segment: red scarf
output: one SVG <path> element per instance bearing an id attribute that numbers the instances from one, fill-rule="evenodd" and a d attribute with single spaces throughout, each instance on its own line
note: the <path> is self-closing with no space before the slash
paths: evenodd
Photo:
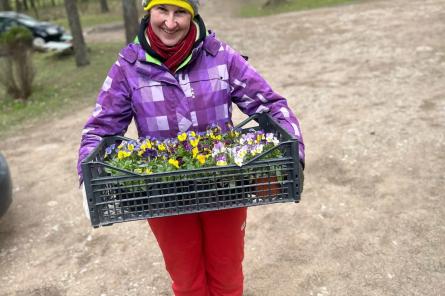
<path id="1" fill-rule="evenodd" d="M 160 56 L 165 59 L 164 63 L 171 72 L 175 72 L 177 68 L 184 60 L 190 53 L 196 40 L 197 30 L 193 22 L 192 21 L 189 31 L 183 40 L 179 42 L 175 45 L 171 47 L 167 46 L 163 44 L 159 37 L 155 34 L 149 23 L 146 30 L 149 41 L 150 47 Z"/>

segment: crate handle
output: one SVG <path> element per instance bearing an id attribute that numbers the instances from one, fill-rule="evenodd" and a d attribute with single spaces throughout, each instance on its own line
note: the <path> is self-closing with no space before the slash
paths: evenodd
<path id="1" fill-rule="evenodd" d="M 146 176 L 141 174 L 135 173 L 134 172 L 119 168 L 113 166 L 106 163 L 107 162 L 95 161 L 91 161 L 90 164 L 95 164 L 110 168 L 111 169 L 125 173 L 134 175 L 135 176 Z"/>
<path id="2" fill-rule="evenodd" d="M 268 150 L 264 152 L 259 154 L 242 165 L 243 166 L 249 165 L 251 163 L 255 161 L 260 158 L 262 158 L 266 155 L 270 154 L 273 151 L 280 148 L 280 146 L 284 146 L 286 144 L 294 142 L 292 141 L 287 141 L 283 142 L 279 142 L 281 143 L 277 146 L 273 147 Z"/>
<path id="3" fill-rule="evenodd" d="M 245 125 L 253 120 L 257 122 L 258 123 L 260 128 L 263 129 L 268 126 L 272 126 L 279 132 L 283 135 L 284 135 L 287 140 L 296 140 L 298 139 L 294 136 L 296 135 L 291 134 L 278 123 L 275 118 L 272 117 L 270 113 L 255 113 L 237 125 L 236 128 L 241 128 Z"/>

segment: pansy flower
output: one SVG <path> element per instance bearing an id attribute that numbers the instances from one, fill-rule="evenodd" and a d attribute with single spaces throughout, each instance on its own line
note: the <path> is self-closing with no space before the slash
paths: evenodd
<path id="1" fill-rule="evenodd" d="M 188 142 L 183 142 L 183 146 L 186 151 L 192 151 L 192 150 L 194 147 L 187 141 Z"/>
<path id="2" fill-rule="evenodd" d="M 180 133 L 177 137 L 180 142 L 182 142 L 186 140 L 187 138 L 187 133 L 183 132 L 181 133 Z"/>
<path id="3" fill-rule="evenodd" d="M 249 150 L 251 155 L 254 156 L 263 152 L 264 145 L 260 144 L 256 144 L 249 147 L 251 148 Z"/>
<path id="4" fill-rule="evenodd" d="M 225 155 L 223 154 L 216 156 L 216 165 L 219 166 L 225 166 L 229 163 L 227 163 L 227 159 Z"/>
<path id="5" fill-rule="evenodd" d="M 213 165 L 222 166 L 233 164 L 240 166 L 244 165 L 247 161 L 260 154 L 266 149 L 270 149 L 280 143 L 274 133 L 266 133 L 261 130 L 250 129 L 247 133 L 243 134 L 241 130 L 228 126 L 228 131 L 222 134 L 222 130 L 217 124 L 213 124 L 205 131 L 197 132 L 193 131 L 181 132 L 175 138 L 157 139 L 153 137 L 141 138 L 137 141 L 133 140 L 123 141 L 116 147 L 117 143 L 105 148 L 105 160 L 114 166 L 140 174 L 149 174 L 186 168 L 190 169 Z M 281 150 L 277 149 L 272 153 L 265 156 L 268 158 L 280 157 Z"/>
<path id="6" fill-rule="evenodd" d="M 266 133 L 266 134 L 265 138 L 267 143 L 272 143 L 274 138 L 274 134 L 272 133 Z"/>
<path id="7" fill-rule="evenodd" d="M 208 157 L 208 154 L 207 156 L 202 154 L 198 154 L 196 158 L 197 158 L 198 162 L 202 165 L 203 165 Z"/>
<path id="8" fill-rule="evenodd" d="M 224 153 L 226 150 L 226 148 L 223 142 L 216 142 L 213 147 L 212 152 L 212 156 L 215 156 L 219 154 Z"/>
<path id="9" fill-rule="evenodd" d="M 234 157 L 234 163 L 239 166 L 242 166 L 244 162 L 244 158 L 240 157 L 237 155 Z"/>
<path id="10" fill-rule="evenodd" d="M 111 155 L 115 150 L 116 145 L 114 144 L 113 144 L 106 148 L 106 152 L 105 150 L 106 155 Z"/>
<path id="11" fill-rule="evenodd" d="M 188 131 L 187 134 L 189 138 L 192 137 L 196 137 L 197 136 L 195 132 L 196 131 Z"/>
<path id="12" fill-rule="evenodd" d="M 179 168 L 179 161 L 175 159 L 170 158 L 168 161 L 168 163 L 176 168 Z"/>
<path id="13" fill-rule="evenodd" d="M 200 140 L 200 138 L 195 136 L 191 136 L 190 138 L 189 136 L 189 141 L 192 147 L 197 147 L 198 144 Z"/>
<path id="14" fill-rule="evenodd" d="M 199 149 L 196 147 L 192 149 L 192 152 L 193 158 L 196 158 L 199 152 Z"/>
<path id="15" fill-rule="evenodd" d="M 119 150 L 118 155 L 118 159 L 122 160 L 123 159 L 128 158 L 131 154 L 131 152 L 124 150 Z"/>
<path id="16" fill-rule="evenodd" d="M 257 131 L 256 135 L 256 139 L 257 143 L 258 143 L 265 139 L 265 136 L 264 131 L 260 130 L 261 131 Z"/>
<path id="17" fill-rule="evenodd" d="M 163 143 L 159 143 L 157 146 L 158 150 L 161 151 L 165 151 L 166 149 L 166 145 Z"/>

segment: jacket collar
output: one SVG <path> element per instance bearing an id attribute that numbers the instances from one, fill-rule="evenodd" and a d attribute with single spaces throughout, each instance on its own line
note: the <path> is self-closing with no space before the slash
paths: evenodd
<path id="1" fill-rule="evenodd" d="M 216 56 L 221 47 L 221 42 L 216 39 L 216 36 L 214 32 L 210 31 L 209 30 L 208 34 L 203 43 L 203 47 L 210 55 L 215 56 Z"/>
<path id="2" fill-rule="evenodd" d="M 119 55 L 127 61 L 133 65 L 137 60 L 141 62 L 149 62 L 154 64 L 161 65 L 161 61 L 155 57 L 146 52 L 139 43 L 137 37 L 134 42 L 130 44 L 126 47 L 122 49 Z M 209 35 L 206 36 L 205 39 L 192 50 L 192 55 L 195 56 L 203 49 L 211 55 L 216 56 L 221 46 L 221 42 L 216 39 L 215 33 L 209 31 Z"/>

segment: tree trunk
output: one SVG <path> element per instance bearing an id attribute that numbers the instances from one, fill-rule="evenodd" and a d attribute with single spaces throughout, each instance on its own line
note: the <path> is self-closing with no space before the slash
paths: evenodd
<path id="1" fill-rule="evenodd" d="M 89 63 L 89 59 L 86 45 L 84 39 L 81 25 L 78 11 L 77 7 L 76 0 L 65 0 L 65 7 L 73 40 L 74 51 L 75 55 L 76 64 L 78 67 L 88 65 Z"/>
<path id="2" fill-rule="evenodd" d="M 34 13 L 36 18 L 39 19 L 39 13 L 35 3 L 35 0 L 30 0 L 31 7 Z"/>
<path id="3" fill-rule="evenodd" d="M 0 3 L 0 9 L 3 11 L 8 11 L 12 10 L 9 0 L 1 0 Z"/>
<path id="4" fill-rule="evenodd" d="M 100 0 L 100 5 L 102 14 L 103 13 L 108 13 L 109 11 L 108 3 L 107 0 Z"/>
<path id="5" fill-rule="evenodd" d="M 138 18 L 138 13 L 136 4 L 135 0 L 122 0 L 124 19 L 126 37 L 126 41 L 127 43 L 131 43 L 137 35 L 138 31 L 138 27 L 139 23 Z"/>
<path id="6" fill-rule="evenodd" d="M 15 0 L 16 11 L 20 12 L 23 11 L 23 5 L 22 0 Z"/>

